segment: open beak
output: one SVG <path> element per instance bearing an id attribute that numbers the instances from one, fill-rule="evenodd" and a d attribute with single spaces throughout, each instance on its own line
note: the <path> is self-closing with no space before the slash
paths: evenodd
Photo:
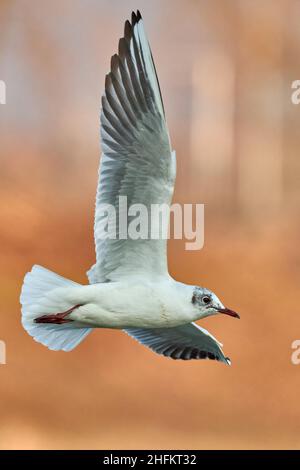
<path id="1" fill-rule="evenodd" d="M 220 308 L 219 307 L 218 312 L 224 314 L 240 319 L 240 318 L 239 314 L 232 310 L 227 308 Z"/>

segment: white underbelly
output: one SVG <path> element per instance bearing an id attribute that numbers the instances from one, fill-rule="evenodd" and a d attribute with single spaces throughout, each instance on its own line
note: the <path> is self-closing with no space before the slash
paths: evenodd
<path id="1" fill-rule="evenodd" d="M 152 308 L 142 309 L 114 309 L 108 310 L 97 304 L 88 304 L 77 309 L 71 314 L 70 318 L 83 324 L 86 325 L 103 328 L 115 328 L 144 327 L 172 327 L 184 323 L 184 320 L 174 316 L 173 312 L 169 312 L 162 306 L 155 304 Z"/>
<path id="2" fill-rule="evenodd" d="M 176 298 L 176 289 L 172 289 L 168 296 L 166 290 L 170 289 L 170 285 L 162 286 L 161 284 L 153 285 L 136 284 L 134 285 L 123 285 L 119 283 L 106 284 L 89 286 L 85 286 L 85 293 L 87 302 L 82 306 L 78 308 L 70 315 L 70 319 L 79 322 L 84 325 L 102 328 L 116 328 L 120 329 L 132 327 L 138 328 L 171 327 L 183 324 L 191 320 L 186 315 Z M 172 298 L 172 302 L 167 301 Z"/>

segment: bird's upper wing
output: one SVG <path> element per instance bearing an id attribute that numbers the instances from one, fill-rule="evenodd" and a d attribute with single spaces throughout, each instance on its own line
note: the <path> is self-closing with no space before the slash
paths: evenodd
<path id="1" fill-rule="evenodd" d="M 170 142 L 159 85 L 151 52 L 144 30 L 142 17 L 139 12 L 132 15 L 132 24 L 128 20 L 125 24 L 124 38 L 120 39 L 118 53 L 112 57 L 110 73 L 106 76 L 105 91 L 102 101 L 101 123 L 102 157 L 96 202 L 95 225 L 96 263 L 87 274 L 91 283 L 112 281 L 133 275 L 159 276 L 167 273 L 166 239 L 119 239 L 120 231 L 119 216 L 124 208 L 120 210 L 119 196 L 126 196 L 128 209 L 132 204 L 143 204 L 150 213 L 151 204 L 171 204 L 176 171 L 175 152 L 171 151 Z M 103 213 L 103 204 L 114 205 L 116 212 L 115 224 L 112 229 L 116 234 L 116 239 L 107 238 L 107 213 Z M 148 235 L 151 230 L 151 219 L 148 218 Z M 135 218 L 132 214 L 128 219 L 128 225 Z"/>
<path id="2" fill-rule="evenodd" d="M 173 359 L 181 359 L 185 360 L 196 359 L 208 359 L 220 361 L 230 365 L 231 363 L 229 358 L 225 356 L 221 348 L 222 344 L 217 341 L 209 332 L 199 326 L 195 323 L 190 323 L 182 326 L 169 328 L 139 329 L 132 328 L 123 330 L 128 334 L 155 352 Z"/>

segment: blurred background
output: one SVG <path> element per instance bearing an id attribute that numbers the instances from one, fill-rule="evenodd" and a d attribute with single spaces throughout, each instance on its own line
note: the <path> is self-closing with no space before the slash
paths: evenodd
<path id="1" fill-rule="evenodd" d="M 299 287 L 300 283 L 299 216 L 300 190 L 300 107 L 291 103 L 292 82 L 300 78 L 300 2 L 296 0 L 163 0 L 58 0 L 0 0 L 0 79 L 7 83 L 7 105 L 0 105 L 0 337 L 7 345 L 7 364 L 0 367 L 0 449 L 117 448 L 179 449 L 226 448 L 300 448 L 300 406 L 299 401 L 300 367 L 291 363 L 292 342 L 300 337 Z M 19 296 L 24 275 L 35 262 L 76 281 L 86 283 L 85 271 L 94 263 L 93 216 L 99 154 L 99 109 L 105 74 L 123 31 L 124 22 L 135 8 L 141 9 L 159 75 L 173 146 L 177 150 L 178 170 L 174 202 L 205 203 L 205 247 L 199 252 L 186 252 L 182 241 L 169 241 L 169 265 L 171 274 L 181 281 L 207 286 L 216 292 L 224 303 L 241 314 L 241 321 L 219 316 L 202 322 L 224 345 L 225 352 L 232 360 L 232 367 L 205 361 L 178 362 L 157 356 L 122 333 L 114 331 L 96 331 L 71 353 L 52 352 L 32 340 L 21 327 Z"/>

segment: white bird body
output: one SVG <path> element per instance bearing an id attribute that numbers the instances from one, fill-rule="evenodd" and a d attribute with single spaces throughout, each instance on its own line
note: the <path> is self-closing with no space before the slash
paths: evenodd
<path id="1" fill-rule="evenodd" d="M 120 282 L 105 283 L 86 286 L 63 288 L 59 288 L 52 291 L 44 298 L 50 302 L 54 298 L 59 298 L 66 303 L 61 308 L 66 310 L 69 305 L 84 304 L 69 314 L 69 319 L 78 322 L 81 326 L 113 328 L 123 329 L 133 327 L 158 328 L 173 327 L 195 321 L 199 316 L 199 311 L 191 302 L 194 287 L 176 281 L 169 277 L 156 281 L 136 279 Z"/>
<path id="2" fill-rule="evenodd" d="M 34 339 L 51 349 L 69 351 L 75 347 L 95 328 L 109 328 L 122 329 L 155 352 L 174 359 L 213 359 L 229 364 L 229 359 L 224 356 L 220 342 L 193 321 L 223 312 L 232 316 L 239 316 L 234 312 L 225 308 L 216 295 L 207 289 L 177 282 L 168 274 L 166 238 L 123 239 L 118 221 L 116 238 L 103 237 L 103 205 L 108 204 L 116 209 L 120 217 L 123 209 L 119 205 L 119 196 L 126 196 L 129 207 L 139 203 L 148 210 L 155 204 L 171 205 L 176 173 L 176 155 L 172 150 L 158 81 L 150 48 L 144 30 L 142 17 L 139 12 L 132 15 L 132 23 L 126 22 L 124 36 L 120 39 L 118 53 L 112 57 L 110 73 L 106 76 L 105 91 L 102 101 L 101 124 L 102 155 L 97 192 L 94 229 L 96 250 L 96 263 L 87 273 L 90 285 L 82 286 L 37 265 L 25 276 L 21 296 L 23 327 Z M 158 226 L 151 220 L 151 229 Z"/>

